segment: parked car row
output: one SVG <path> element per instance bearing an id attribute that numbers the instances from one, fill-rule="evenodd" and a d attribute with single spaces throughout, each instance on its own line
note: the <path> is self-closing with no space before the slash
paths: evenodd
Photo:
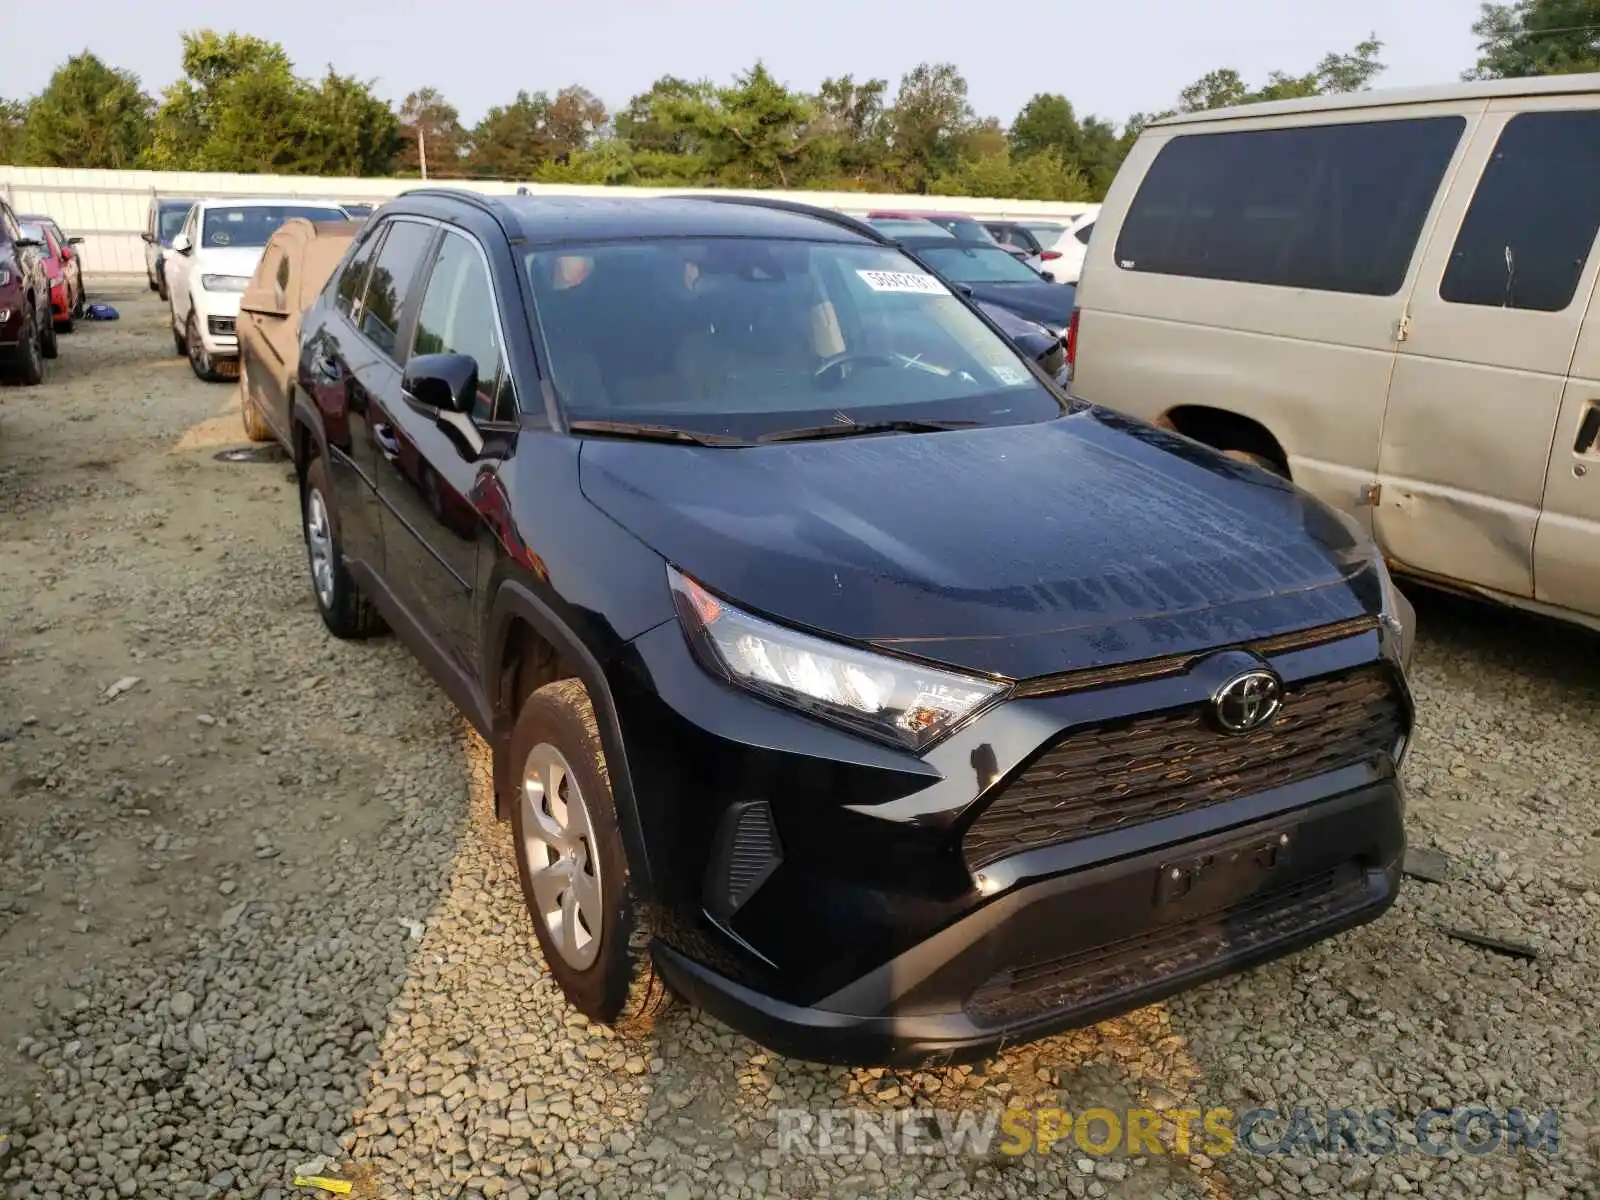
<path id="1" fill-rule="evenodd" d="M 352 221 L 350 207 L 330 201 L 286 201 L 280 198 L 206 199 L 158 197 L 152 200 L 145 234 L 147 271 L 151 287 L 167 299 L 174 352 L 187 357 L 196 376 L 207 381 L 236 378 L 239 370 L 237 325 L 240 299 L 271 238 L 286 221 L 295 219 L 342 224 Z"/>
<path id="2" fill-rule="evenodd" d="M 380 207 L 362 227 L 289 219 L 278 228 L 241 296 L 241 400 L 250 437 L 278 439 L 293 458 L 310 590 L 327 630 L 341 639 L 395 631 L 492 746 L 497 811 L 510 820 L 522 893 L 549 970 L 576 1009 L 633 1034 L 675 993 L 784 1053 L 836 1062 L 957 1061 L 1133 1007 L 1375 918 L 1396 898 L 1404 840 L 1398 768 L 1411 732 L 1411 611 L 1357 525 L 1284 480 L 1177 435 L 1077 401 L 992 317 L 1046 284 L 988 239 L 883 226 L 806 205 L 746 197 L 544 198 L 422 188 Z"/>
<path id="3" fill-rule="evenodd" d="M 58 335 L 72 332 L 85 307 L 86 288 L 80 250 L 84 238 L 67 235 L 53 218 L 46 214 L 17 214 L 6 201 L 0 199 L 0 368 L 23 385 L 35 385 L 43 381 L 46 361 L 59 355 Z"/>

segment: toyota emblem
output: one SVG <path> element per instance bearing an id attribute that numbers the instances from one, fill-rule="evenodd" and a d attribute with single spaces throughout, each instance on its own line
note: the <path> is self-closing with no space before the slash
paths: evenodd
<path id="1" fill-rule="evenodd" d="M 1282 682 L 1274 672 L 1262 668 L 1240 674 L 1222 685 L 1211 698 L 1212 713 L 1216 723 L 1224 732 L 1242 734 L 1258 729 L 1271 721 L 1281 707 L 1283 696 Z"/>

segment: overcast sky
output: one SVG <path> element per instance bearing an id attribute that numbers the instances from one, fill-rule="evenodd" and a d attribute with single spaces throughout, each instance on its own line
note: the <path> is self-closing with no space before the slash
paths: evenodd
<path id="1" fill-rule="evenodd" d="M 157 93 L 180 74 L 179 31 L 208 27 L 238 30 L 282 42 L 302 75 L 319 76 L 330 62 L 340 71 L 375 80 L 379 93 L 398 103 L 412 89 L 432 84 L 457 106 L 468 125 L 516 93 L 582 83 L 615 109 L 661 74 L 723 81 L 759 58 L 789 86 L 809 91 L 828 75 L 888 78 L 892 91 L 901 73 L 922 61 L 952 61 L 965 73 L 976 112 L 1009 121 L 1035 92 L 1060 92 L 1080 111 L 1113 118 L 1168 107 L 1183 86 L 1210 69 L 1232 65 L 1254 84 L 1273 69 L 1306 72 L 1329 50 L 1346 51 L 1372 31 L 1384 42 L 1382 87 L 1454 81 L 1474 61 L 1475 0 L 1013 0 L 1001 4 L 937 0 L 553 0 L 521 4 L 498 0 L 180 0 L 76 0 L 54 37 L 31 40 L 28 53 L 8 53 L 0 93 L 17 98 L 37 92 L 79 37 L 101 58 L 138 74 L 147 90 Z"/>

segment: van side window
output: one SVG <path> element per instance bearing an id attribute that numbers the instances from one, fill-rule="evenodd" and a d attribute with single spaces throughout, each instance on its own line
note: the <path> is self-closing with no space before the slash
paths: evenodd
<path id="1" fill-rule="evenodd" d="M 1119 233 L 1114 257 L 1123 270 L 1367 295 L 1394 295 L 1402 287 L 1427 215 L 1466 125 L 1463 117 L 1451 116 L 1234 132 L 1186 134 L 1174 137 L 1158 152 L 1138 190 Z"/>
<path id="2" fill-rule="evenodd" d="M 1571 304 L 1600 225 L 1600 110 L 1524 113 L 1507 122 L 1468 209 L 1440 285 L 1440 297 L 1447 302 L 1549 312 L 1563 311 Z"/>

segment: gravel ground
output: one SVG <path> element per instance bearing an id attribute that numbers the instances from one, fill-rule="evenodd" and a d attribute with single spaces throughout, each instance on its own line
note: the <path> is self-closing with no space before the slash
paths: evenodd
<path id="1" fill-rule="evenodd" d="M 911 1073 L 823 1068 L 785 1061 L 680 1006 L 644 1044 L 628 1044 L 568 1012 L 544 969 L 517 892 L 507 833 L 490 815 L 486 752 L 404 649 L 391 640 L 341 645 L 323 634 L 306 587 L 286 464 L 221 464 L 212 455 L 241 441 L 232 388 L 200 385 L 171 353 L 157 302 L 132 286 L 111 292 L 125 319 L 72 334 L 42 389 L 0 388 L 0 1191 L 12 1197 L 286 1197 L 294 1174 L 341 1175 L 360 1196 L 915 1196 L 1600 1196 L 1600 1038 L 1591 1019 L 1600 964 L 1600 811 L 1592 762 L 1600 736 L 1600 642 L 1589 635 L 1468 603 L 1418 595 L 1424 634 L 1414 674 L 1422 721 L 1407 767 L 1412 842 L 1448 853 L 1448 883 L 1411 883 L 1386 919 L 1279 963 L 976 1067 Z M 1508 1154 L 1085 1157 L 1064 1143 L 1048 1156 L 780 1153 L 774 1109 L 996 1110 L 1006 1105 L 1392 1108 L 1408 1122 L 1430 1107 L 1560 1109 L 1560 1152 Z M 1539 957 L 1525 962 L 1445 937 L 1450 927 L 1528 942 Z"/>

